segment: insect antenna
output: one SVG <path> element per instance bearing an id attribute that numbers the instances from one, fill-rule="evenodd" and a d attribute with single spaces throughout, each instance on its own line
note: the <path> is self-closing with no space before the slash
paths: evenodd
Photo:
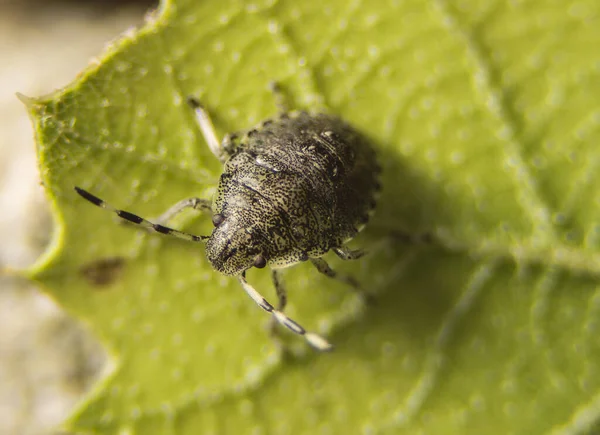
<path id="1" fill-rule="evenodd" d="M 82 197 L 91 203 L 99 207 L 115 213 L 121 218 L 131 223 L 139 225 L 152 231 L 171 236 L 184 240 L 194 242 L 200 242 L 209 238 L 209 236 L 199 236 L 177 230 L 158 224 L 153 223 L 141 217 L 129 212 L 115 208 L 101 199 L 81 188 L 75 187 L 75 191 Z"/>
<path id="2" fill-rule="evenodd" d="M 330 343 L 320 336 L 314 333 L 307 332 L 303 327 L 283 313 L 283 312 L 276 309 L 256 290 L 246 281 L 244 272 L 238 278 L 242 286 L 246 292 L 254 301 L 258 306 L 267 312 L 272 314 L 277 321 L 293 332 L 304 337 L 309 344 L 316 349 L 322 351 L 329 351 L 333 349 L 333 347 Z"/>

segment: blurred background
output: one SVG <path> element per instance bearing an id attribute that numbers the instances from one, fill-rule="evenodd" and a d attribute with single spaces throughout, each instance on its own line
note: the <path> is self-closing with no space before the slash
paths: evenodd
<path id="1" fill-rule="evenodd" d="M 95 57 L 101 54 L 106 44 L 128 29 L 141 26 L 148 11 L 157 7 L 158 1 L 142 0 L 35 0 L 0 0 L 0 270 L 22 268 L 32 264 L 44 250 L 52 232 L 52 220 L 38 176 L 32 127 L 24 106 L 15 96 L 16 91 L 32 97 L 47 94 L 68 84 Z M 101 374 L 106 357 L 100 346 L 84 327 L 72 319 L 37 289 L 22 280 L 0 273 L 0 435 L 40 435 L 61 433 L 56 428 Z"/>

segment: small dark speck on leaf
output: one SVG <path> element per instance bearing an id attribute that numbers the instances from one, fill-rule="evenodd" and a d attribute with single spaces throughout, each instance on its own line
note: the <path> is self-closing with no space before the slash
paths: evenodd
<path id="1" fill-rule="evenodd" d="M 121 257 L 106 257 L 91 262 L 84 265 L 80 268 L 80 272 L 87 281 L 92 285 L 99 287 L 108 285 L 114 282 L 119 276 L 125 264 L 125 258 Z"/>

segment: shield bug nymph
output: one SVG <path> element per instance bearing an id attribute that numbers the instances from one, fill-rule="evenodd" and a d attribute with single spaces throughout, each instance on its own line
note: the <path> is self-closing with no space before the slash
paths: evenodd
<path id="1" fill-rule="evenodd" d="M 376 195 L 379 188 L 379 169 L 373 147 L 365 137 L 339 118 L 328 114 L 283 110 L 276 116 L 251 129 L 227 136 L 220 143 L 207 112 L 196 99 L 191 98 L 187 101 L 195 112 L 199 127 L 211 151 L 224 164 L 214 201 L 192 197 L 176 204 L 154 222 L 125 211 L 116 209 L 99 198 L 80 188 L 74 188 L 81 196 L 95 205 L 109 210 L 126 220 L 157 232 L 194 242 L 206 241 L 207 258 L 215 269 L 223 274 L 236 276 L 249 296 L 278 322 L 297 334 L 303 335 L 310 345 L 320 350 L 329 350 L 332 346 L 322 337 L 305 329 L 283 313 L 288 298 L 279 275 L 280 269 L 302 261 L 310 261 L 321 273 L 360 289 L 359 285 L 352 277 L 336 273 L 321 256 L 331 250 L 344 260 L 358 259 L 364 251 L 349 249 L 346 245 L 367 222 L 374 209 Z M 165 223 L 187 207 L 211 213 L 214 227 L 211 236 L 198 236 L 166 227 Z M 276 308 L 246 281 L 245 272 L 252 267 L 262 268 L 271 266 L 278 302 Z"/>

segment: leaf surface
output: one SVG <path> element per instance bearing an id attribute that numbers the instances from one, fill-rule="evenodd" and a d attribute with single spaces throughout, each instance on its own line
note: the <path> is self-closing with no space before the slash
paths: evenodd
<path id="1" fill-rule="evenodd" d="M 57 219 L 53 244 L 29 274 L 66 309 L 89 325 L 113 354 L 111 370 L 68 421 L 66 429 L 104 434 L 291 433 L 488 433 L 593 433 L 600 410 L 599 279 L 600 209 L 597 142 L 600 138 L 600 4 L 596 1 L 427 2 L 373 1 L 166 1 L 144 28 L 121 38 L 72 84 L 53 95 L 27 102 L 36 128 L 41 174 Z M 290 314 L 308 328 L 322 332 L 337 346 L 332 354 L 317 354 L 289 336 L 296 358 L 282 358 L 265 333 L 266 316 L 247 298 L 236 281 L 212 271 L 201 246 L 152 234 L 125 224 L 76 196 L 72 186 L 79 185 L 118 207 L 146 217 L 158 216 L 177 201 L 190 196 L 212 197 L 221 169 L 205 143 L 184 100 L 191 95 L 200 98 L 210 112 L 219 135 L 249 127 L 276 112 L 267 84 L 280 81 L 295 107 L 328 110 L 344 118 L 371 137 L 384 166 L 383 189 L 376 217 L 353 245 L 369 247 L 370 255 L 350 265 L 328 256 L 335 268 L 352 274 L 378 295 L 376 304 L 365 307 L 357 296 L 305 264 L 286 270 Z M 173 225 L 202 235 L 211 232 L 210 220 L 189 213 Z M 251 271 L 249 281 L 272 301 L 275 297 L 267 272 Z M 431 245 L 403 244 L 393 235 L 405 231 L 435 235 Z"/>

